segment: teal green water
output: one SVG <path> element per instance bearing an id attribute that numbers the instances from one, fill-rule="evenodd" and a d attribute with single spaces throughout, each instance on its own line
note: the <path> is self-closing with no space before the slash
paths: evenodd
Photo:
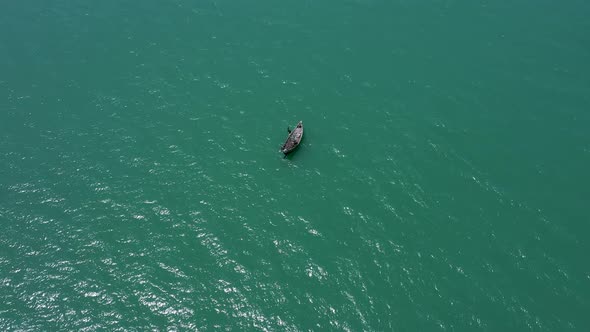
<path id="1" fill-rule="evenodd" d="M 590 4 L 586 1 L 391 1 L 369 0 L 327 1 L 91 1 L 4 1 L 0 12 L 0 331 L 198 330 L 203 331 L 590 331 L 589 199 L 590 137 Z M 290 127 L 303 120 L 306 134 L 298 150 L 284 160 L 278 150 Z"/>

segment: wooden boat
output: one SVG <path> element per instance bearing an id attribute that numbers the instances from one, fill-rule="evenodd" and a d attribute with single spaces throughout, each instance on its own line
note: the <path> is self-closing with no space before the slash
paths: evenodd
<path id="1" fill-rule="evenodd" d="M 292 130 L 288 129 L 289 133 L 289 134 L 285 142 L 281 148 L 281 152 L 285 154 L 285 156 L 297 148 L 299 145 L 303 136 L 303 127 L 302 120 L 301 122 L 300 120 L 295 129 Z"/>

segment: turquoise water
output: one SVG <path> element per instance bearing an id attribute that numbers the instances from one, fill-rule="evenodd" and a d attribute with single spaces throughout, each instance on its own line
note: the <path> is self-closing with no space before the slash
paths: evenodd
<path id="1" fill-rule="evenodd" d="M 0 10 L 0 331 L 106 330 L 359 331 L 589 331 L 590 281 L 587 202 L 589 198 L 590 124 L 590 4 L 584 1 L 283 1 L 48 1 L 4 2 Z M 290 127 L 303 120 L 306 138 L 296 152 L 283 160 L 279 149 Z"/>

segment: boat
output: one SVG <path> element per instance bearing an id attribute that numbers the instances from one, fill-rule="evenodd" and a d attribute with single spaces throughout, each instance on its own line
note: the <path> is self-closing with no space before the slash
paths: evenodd
<path id="1" fill-rule="evenodd" d="M 281 148 L 281 151 L 285 156 L 290 153 L 298 147 L 302 139 L 303 135 L 303 126 L 302 121 L 299 121 L 295 129 L 292 130 L 288 129 L 289 133 L 289 134 L 285 142 Z"/>

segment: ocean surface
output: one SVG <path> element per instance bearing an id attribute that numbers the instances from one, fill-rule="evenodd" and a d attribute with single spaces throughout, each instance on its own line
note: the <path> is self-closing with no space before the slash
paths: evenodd
<path id="1" fill-rule="evenodd" d="M 590 331 L 590 188 L 590 1 L 377 0 L 277 1 L 194 0 L 100 1 L 2 1 L 0 13 L 0 331 Z M 279 149 L 291 127 L 301 120 L 305 127 L 304 140 L 296 152 L 284 159 Z"/>

